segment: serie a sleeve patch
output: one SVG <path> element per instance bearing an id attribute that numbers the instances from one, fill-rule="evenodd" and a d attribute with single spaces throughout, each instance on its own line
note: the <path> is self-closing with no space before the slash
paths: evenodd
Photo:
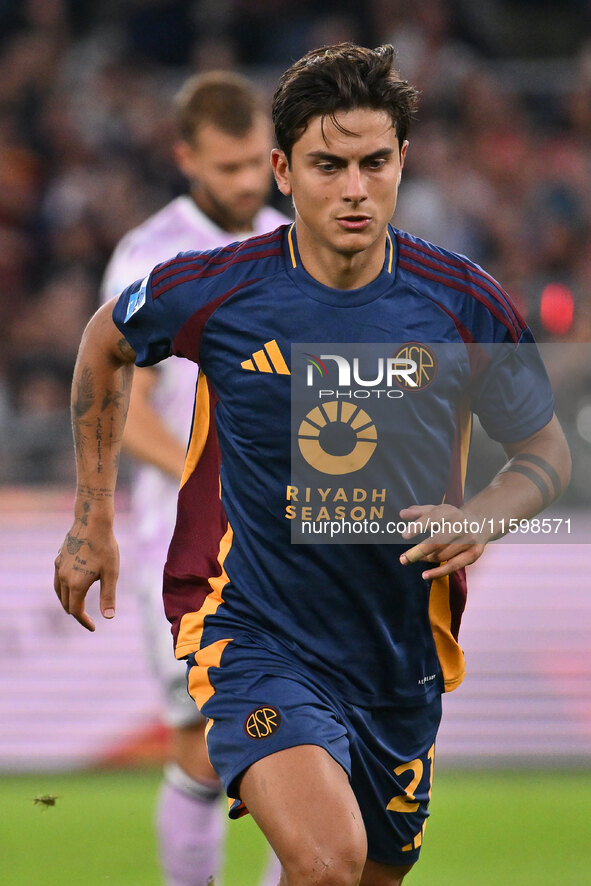
<path id="1" fill-rule="evenodd" d="M 132 316 L 145 304 L 147 288 L 149 279 L 149 274 L 142 281 L 138 290 L 130 294 L 126 315 L 123 323 L 127 323 Z"/>

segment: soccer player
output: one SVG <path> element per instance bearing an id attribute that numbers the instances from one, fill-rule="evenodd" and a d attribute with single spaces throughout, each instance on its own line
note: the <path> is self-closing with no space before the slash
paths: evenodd
<path id="1" fill-rule="evenodd" d="M 224 816 L 219 800 L 220 784 L 209 762 L 203 734 L 205 722 L 188 694 L 184 663 L 176 661 L 171 652 L 170 628 L 164 616 L 162 597 L 162 571 L 174 526 L 178 489 L 183 470 L 195 396 L 196 366 L 176 357 L 156 368 L 141 368 L 135 373 L 123 446 L 141 462 L 134 472 L 132 490 L 135 571 L 149 653 L 162 689 L 165 719 L 171 729 L 170 750 L 158 802 L 157 825 L 160 859 L 170 886 L 203 886 L 220 873 Z M 102 301 L 109 301 L 133 281 L 146 275 L 156 263 L 184 250 L 206 250 L 270 230 L 289 219 L 264 204 L 272 179 L 268 160 L 272 144 L 271 124 L 261 99 L 249 81 L 233 72 L 213 72 L 191 77 L 178 92 L 175 105 L 178 135 L 174 156 L 190 184 L 189 193 L 178 197 L 123 238 L 109 262 L 103 281 Z"/>
<path id="2" fill-rule="evenodd" d="M 114 617 L 118 554 L 112 527 L 117 458 L 134 362 L 148 366 L 175 354 L 200 365 L 193 429 L 179 494 L 177 520 L 165 568 L 165 605 L 174 633 L 176 658 L 188 659 L 188 689 L 206 718 L 209 756 L 232 802 L 230 816 L 251 812 L 281 860 L 281 886 L 398 886 L 419 855 L 428 807 L 442 692 L 459 686 L 465 669 L 457 635 L 465 597 L 465 569 L 513 519 L 531 517 L 561 492 L 569 480 L 569 452 L 553 411 L 552 395 L 528 330 L 501 286 L 470 261 L 391 227 L 417 93 L 393 69 L 393 47 L 366 48 L 344 43 L 309 53 L 282 75 L 272 103 L 277 144 L 271 160 L 279 189 L 294 200 L 296 222 L 231 247 L 179 256 L 163 263 L 96 313 L 84 335 L 73 379 L 73 415 L 78 471 L 74 521 L 55 562 L 55 589 L 64 609 L 89 630 L 96 628 L 83 602 L 92 582 L 99 580 L 101 615 Z M 404 548 L 380 543 L 290 542 L 293 513 L 321 527 L 342 508 L 352 523 L 361 523 L 355 502 L 384 499 L 392 494 L 402 517 L 425 526 L 447 523 L 461 528 L 415 536 L 417 525 L 403 532 Z M 488 433 L 503 443 L 509 461 L 489 485 L 464 505 L 461 485 L 470 412 L 477 413 Z M 379 358 L 373 374 L 354 357 L 356 347 Z M 298 453 L 314 483 L 291 482 L 302 468 Z M 299 415 L 302 390 L 315 406 Z M 475 523 L 483 528 L 477 535 L 461 529 Z"/>

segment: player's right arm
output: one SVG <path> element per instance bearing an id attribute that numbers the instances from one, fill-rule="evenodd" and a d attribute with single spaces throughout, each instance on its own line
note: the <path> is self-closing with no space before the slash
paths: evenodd
<path id="1" fill-rule="evenodd" d="M 129 402 L 135 352 L 112 320 L 113 302 L 102 306 L 88 323 L 82 339 L 75 366 L 72 387 L 71 410 L 77 470 L 77 483 L 73 523 L 63 542 L 55 562 L 54 589 L 64 609 L 91 632 L 96 627 L 85 609 L 86 594 L 94 581 L 100 581 L 100 608 L 104 617 L 113 617 L 115 610 L 115 591 L 119 568 L 119 552 L 113 532 L 114 496 L 122 438 Z"/>

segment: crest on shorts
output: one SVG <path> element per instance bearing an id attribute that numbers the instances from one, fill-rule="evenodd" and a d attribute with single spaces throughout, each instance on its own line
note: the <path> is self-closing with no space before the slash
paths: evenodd
<path id="1" fill-rule="evenodd" d="M 244 730 L 249 737 L 256 740 L 261 740 L 269 737 L 277 731 L 281 723 L 281 714 L 275 707 L 268 705 L 262 705 L 249 713 L 244 722 Z"/>

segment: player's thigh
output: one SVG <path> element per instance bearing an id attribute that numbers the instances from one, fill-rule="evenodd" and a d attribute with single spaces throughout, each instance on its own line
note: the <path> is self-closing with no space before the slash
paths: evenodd
<path id="1" fill-rule="evenodd" d="M 240 796 L 278 856 L 284 868 L 292 877 L 289 882 L 315 882 L 314 878 L 327 868 L 340 871 L 344 882 L 356 883 L 365 863 L 367 847 L 364 825 L 359 807 L 345 771 L 325 749 L 309 744 L 289 748 L 260 759 L 246 770 L 240 782 Z"/>

